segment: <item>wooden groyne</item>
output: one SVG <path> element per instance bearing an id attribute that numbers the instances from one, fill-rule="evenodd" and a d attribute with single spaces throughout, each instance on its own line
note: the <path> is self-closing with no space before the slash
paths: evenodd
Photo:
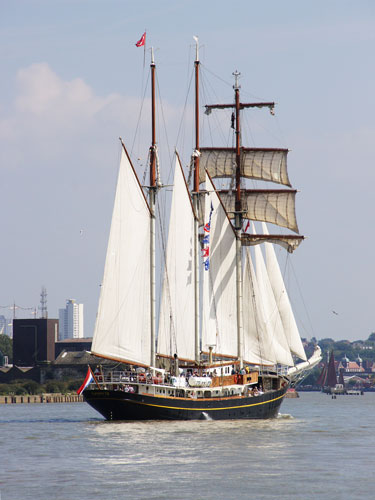
<path id="1" fill-rule="evenodd" d="M 23 404 L 46 403 L 62 403 L 83 402 L 83 397 L 76 394 L 70 394 L 66 395 L 60 394 L 41 394 L 39 395 L 14 395 L 0 396 L 0 404 Z"/>

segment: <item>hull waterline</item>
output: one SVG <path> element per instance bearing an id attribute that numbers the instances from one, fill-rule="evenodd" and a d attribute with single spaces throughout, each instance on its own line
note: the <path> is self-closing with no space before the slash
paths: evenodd
<path id="1" fill-rule="evenodd" d="M 287 386 L 279 390 L 268 392 L 258 396 L 250 397 L 241 397 L 202 399 L 176 398 L 168 398 L 149 395 L 128 393 L 116 390 L 84 390 L 83 395 L 85 401 L 108 420 L 195 420 L 210 419 L 214 420 L 237 419 L 267 419 L 277 417 L 280 407 L 286 392 Z"/>

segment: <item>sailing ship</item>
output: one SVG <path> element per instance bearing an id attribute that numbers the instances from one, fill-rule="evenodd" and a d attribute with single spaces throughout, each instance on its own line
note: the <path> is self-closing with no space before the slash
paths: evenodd
<path id="1" fill-rule="evenodd" d="M 317 385 L 322 387 L 322 392 L 329 394 L 335 395 L 339 394 L 347 394 L 344 378 L 342 369 L 339 374 L 337 378 L 336 369 L 336 363 L 333 350 L 332 350 L 328 360 L 324 365 L 321 373 L 317 381 Z"/>
<path id="2" fill-rule="evenodd" d="M 92 374 L 83 393 L 84 400 L 109 420 L 125 420 L 262 419 L 276 417 L 285 394 L 291 383 L 320 361 L 320 348 L 316 348 L 312 357 L 307 361 L 273 245 L 278 243 L 292 253 L 304 237 L 298 234 L 294 205 L 296 191 L 291 189 L 287 171 L 287 149 L 245 148 L 241 143 L 241 112 L 248 108 L 274 108 L 274 102 L 244 103 L 240 101 L 239 73 L 235 72 L 234 103 L 206 105 L 206 113 L 228 108 L 232 113 L 231 125 L 234 130 L 235 144 L 233 148 L 200 148 L 199 125 L 199 84 L 200 66 L 198 42 L 196 38 L 195 77 L 195 149 L 192 155 L 192 190 L 187 182 L 177 152 L 176 157 L 168 236 L 165 254 L 157 336 L 156 327 L 155 203 L 162 184 L 158 175 L 155 127 L 155 61 L 151 50 L 152 140 L 150 150 L 150 182 L 148 186 L 141 185 L 126 148 L 121 140 L 122 153 L 98 311 L 91 354 L 121 363 L 121 369 L 106 372 L 99 366 Z M 257 179 L 288 186 L 283 190 L 244 189 L 246 179 Z M 266 222 L 291 229 L 295 234 L 268 234 Z M 256 234 L 254 226 L 248 233 L 248 226 L 255 221 L 262 221 L 264 234 Z M 229 178 L 228 189 L 221 189 L 214 183 Z M 259 244 L 265 245 L 266 262 Z"/>

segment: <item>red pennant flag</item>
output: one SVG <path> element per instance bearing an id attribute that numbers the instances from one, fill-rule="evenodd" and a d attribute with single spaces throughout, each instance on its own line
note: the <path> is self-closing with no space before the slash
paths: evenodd
<path id="1" fill-rule="evenodd" d="M 146 36 L 146 32 L 145 31 L 139 41 L 137 41 L 135 45 L 138 47 L 141 47 L 145 45 Z"/>

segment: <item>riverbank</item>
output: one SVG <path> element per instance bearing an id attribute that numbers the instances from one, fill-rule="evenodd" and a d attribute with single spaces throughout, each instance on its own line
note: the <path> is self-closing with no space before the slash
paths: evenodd
<path id="1" fill-rule="evenodd" d="M 83 402 L 83 397 L 76 394 L 69 394 L 65 395 L 56 393 L 57 394 L 51 394 L 45 393 L 38 395 L 14 395 L 0 396 L 0 404 L 23 404 L 46 403 L 62 403 Z"/>

